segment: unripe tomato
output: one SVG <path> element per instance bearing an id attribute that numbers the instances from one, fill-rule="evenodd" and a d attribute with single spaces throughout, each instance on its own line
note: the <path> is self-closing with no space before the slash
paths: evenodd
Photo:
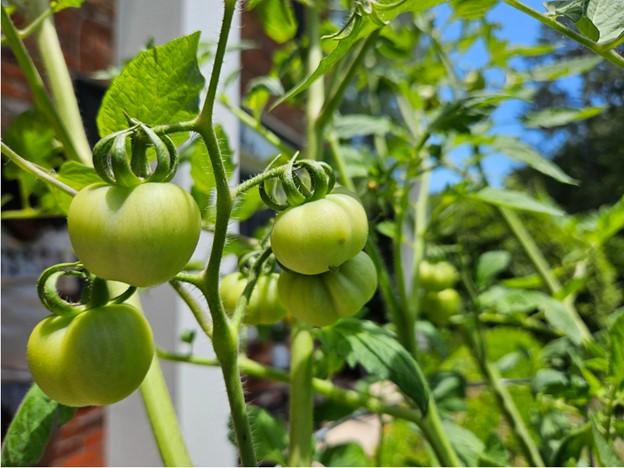
<path id="1" fill-rule="evenodd" d="M 365 245 L 368 234 L 368 222 L 365 210 L 355 196 L 343 189 L 339 192 L 332 192 L 324 198 L 285 210 L 277 216 L 271 236 L 271 245 L 275 256 L 280 263 L 294 272 L 309 275 L 320 274 L 340 265 L 357 254 Z"/>
<path id="2" fill-rule="evenodd" d="M 140 311 L 130 305 L 118 304 L 90 309 L 73 316 L 51 316 L 39 322 L 31 334 L 27 346 L 27 360 L 34 380 L 49 397 L 65 405 L 78 407 L 111 404 L 126 398 L 141 384 L 151 364 L 154 352 L 153 336 L 149 324 Z"/>
<path id="3" fill-rule="evenodd" d="M 341 318 L 354 315 L 372 298 L 377 286 L 377 276 L 374 264 L 368 255 L 362 251 L 354 257 L 348 260 L 338 267 L 327 272 L 317 275 L 305 275 L 283 270 L 279 277 L 278 288 L 279 296 L 289 312 L 295 317 L 315 326 L 323 326 L 331 324 Z"/>
<path id="4" fill-rule="evenodd" d="M 428 320 L 437 325 L 447 325 L 451 316 L 458 314 L 462 311 L 462 300 L 460 294 L 454 289 L 448 288 L 441 291 L 429 291 L 422 297 L 421 304 L 421 309 L 423 314 Z"/>
<path id="5" fill-rule="evenodd" d="M 252 292 L 246 313 L 242 322 L 250 325 L 267 324 L 273 324 L 278 322 L 283 319 L 286 314 L 286 309 L 278 297 L 277 284 L 279 275 L 275 273 L 260 276 Z M 238 271 L 225 276 L 221 281 L 220 292 L 225 310 L 228 315 L 233 314 L 235 307 L 243 292 L 248 282 L 244 275 Z"/>
<path id="6" fill-rule="evenodd" d="M 419 266 L 419 283 L 422 288 L 429 291 L 440 291 L 444 289 L 452 287 L 458 279 L 458 273 L 456 269 L 451 263 L 444 261 L 433 263 L 423 260 Z"/>
<path id="7" fill-rule="evenodd" d="M 138 287 L 147 287 L 168 281 L 185 266 L 195 250 L 201 230 L 201 219 L 199 209 L 193 198 L 179 186 L 167 183 L 144 183 L 134 187 L 111 186 L 102 184 L 94 184 L 83 189 L 72 200 L 68 214 L 68 228 L 71 242 L 77 256 L 87 269 L 100 278 L 119 281 Z"/>

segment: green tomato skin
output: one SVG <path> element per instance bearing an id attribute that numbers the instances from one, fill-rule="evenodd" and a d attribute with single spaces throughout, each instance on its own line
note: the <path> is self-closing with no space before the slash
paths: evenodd
<path id="1" fill-rule="evenodd" d="M 268 275 L 263 275 L 259 277 L 251 295 L 247 310 L 243 319 L 243 323 L 250 325 L 268 325 L 276 323 L 282 320 L 286 314 L 286 309 L 279 298 L 277 290 L 277 284 L 279 275 L 275 272 Z M 244 275 L 239 272 L 235 272 L 225 276 L 221 281 L 220 292 L 226 313 L 231 316 L 233 314 L 238 301 L 242 295 L 247 284 L 247 280 Z"/>
<path id="2" fill-rule="evenodd" d="M 277 216 L 271 236 L 271 245 L 276 258 L 286 268 L 300 274 L 314 275 L 326 272 L 352 258 L 364 247 L 368 234 L 368 222 L 365 210 L 354 194 L 342 190 L 338 193 L 331 193 L 324 198 L 285 210 Z"/>
<path id="3" fill-rule="evenodd" d="M 354 315 L 373 297 L 377 286 L 377 275 L 374 263 L 367 254 L 362 251 L 338 267 L 327 272 L 317 275 L 304 275 L 284 270 L 280 275 L 278 283 L 279 296 L 289 312 L 295 317 L 312 325 L 322 327 L 333 323 L 342 318 Z"/>
<path id="4" fill-rule="evenodd" d="M 428 291 L 440 291 L 452 287 L 456 282 L 458 278 L 458 273 L 455 267 L 450 263 L 446 261 L 442 261 L 437 263 L 431 263 L 425 260 L 419 264 L 419 283 L 422 288 Z"/>
<path id="5" fill-rule="evenodd" d="M 151 364 L 154 352 L 153 336 L 149 324 L 140 311 L 130 305 L 120 304 L 91 309 L 70 317 L 53 315 L 39 322 L 30 335 L 27 347 L 27 359 L 34 380 L 47 395 L 62 404 L 75 407 L 107 405 L 124 399 L 137 389 L 142 382 Z"/>
<path id="6" fill-rule="evenodd" d="M 437 325 L 447 325 L 453 315 L 459 314 L 462 310 L 463 304 L 460 294 L 454 289 L 448 288 L 440 291 L 429 291 L 422 297 L 421 304 L 421 309 L 423 314 L 428 320 Z"/>
<path id="7" fill-rule="evenodd" d="M 120 281 L 138 287 L 147 287 L 166 282 L 181 270 L 192 256 L 198 241 L 201 229 L 201 218 L 198 206 L 190 195 L 180 187 L 167 183 L 145 183 L 131 188 L 96 184 L 86 187 L 77 194 L 71 202 L 68 214 L 68 228 L 71 242 L 77 256 L 89 271 L 104 279 Z"/>

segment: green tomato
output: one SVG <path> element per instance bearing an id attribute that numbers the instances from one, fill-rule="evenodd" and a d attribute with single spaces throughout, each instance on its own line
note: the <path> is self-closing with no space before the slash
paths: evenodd
<path id="1" fill-rule="evenodd" d="M 271 245 L 275 256 L 282 265 L 293 272 L 310 275 L 314 275 L 326 272 L 352 258 L 364 247 L 368 234 L 368 222 L 365 210 L 354 194 L 348 193 L 345 189 L 329 194 L 324 198 L 285 210 L 277 216 L 271 235 Z"/>
<path id="2" fill-rule="evenodd" d="M 112 404 L 129 396 L 142 382 L 151 364 L 154 352 L 153 336 L 149 324 L 139 310 L 127 304 L 116 304 L 91 309 L 72 316 L 50 316 L 39 322 L 30 335 L 27 347 L 28 364 L 34 380 L 49 397 L 65 405 L 77 407 Z"/>
<path id="3" fill-rule="evenodd" d="M 444 261 L 433 263 L 423 260 L 419 266 L 419 283 L 422 288 L 428 291 L 440 291 L 444 289 L 452 287 L 458 279 L 458 273 L 456 269 L 451 263 Z"/>
<path id="4" fill-rule="evenodd" d="M 94 184 L 83 189 L 72 200 L 68 214 L 68 230 L 75 253 L 89 271 L 104 279 L 120 281 L 138 287 L 147 287 L 166 282 L 181 270 L 192 256 L 198 241 L 201 229 L 201 218 L 198 206 L 188 192 L 173 184 L 165 183 L 146 183 L 133 187 L 112 186 L 101 184 Z"/>
<path id="5" fill-rule="evenodd" d="M 265 324 L 265 325 L 277 323 L 285 317 L 287 311 L 278 296 L 277 285 L 279 275 L 275 272 L 268 275 L 263 275 L 259 277 L 253 290 L 243 322 L 249 325 Z M 220 292 L 225 310 L 228 315 L 232 315 L 237 304 L 248 282 L 244 275 L 238 271 L 225 276 L 221 281 Z"/>
<path id="6" fill-rule="evenodd" d="M 318 275 L 305 275 L 285 270 L 280 275 L 278 285 L 279 296 L 289 312 L 295 317 L 315 326 L 324 326 L 334 323 L 340 318 L 352 316 L 358 312 L 373 296 L 377 286 L 377 276 L 374 264 L 368 255 L 362 251 L 354 257 L 348 260 L 338 267 Z"/>
<path id="7" fill-rule="evenodd" d="M 421 304 L 422 313 L 428 320 L 437 325 L 445 325 L 449 323 L 449 319 L 454 315 L 459 314 L 462 310 L 463 306 L 461 296 L 455 289 L 449 288 L 439 291 L 429 291 L 422 297 Z"/>

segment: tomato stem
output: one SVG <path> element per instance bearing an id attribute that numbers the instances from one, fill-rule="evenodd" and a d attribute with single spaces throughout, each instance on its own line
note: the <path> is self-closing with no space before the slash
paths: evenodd
<path id="1" fill-rule="evenodd" d="M 313 393 L 312 389 L 313 369 L 313 352 L 314 348 L 311 330 L 302 321 L 298 321 L 293 325 L 291 339 L 290 394 L 289 411 L 289 466 L 311 466 L 313 450 Z"/>
<path id="2" fill-rule="evenodd" d="M 220 362 L 230 406 L 232 419 L 241 461 L 244 466 L 256 466 L 257 462 L 238 365 L 238 329 L 229 324 L 219 293 L 219 275 L 233 203 L 227 176 L 213 123 L 214 104 L 229 33 L 236 7 L 236 0 L 226 0 L 224 4 L 224 14 L 207 95 L 203 107 L 194 121 L 194 130 L 202 137 L 207 149 L 214 174 L 216 189 L 216 216 L 212 247 L 208 264 L 202 274 L 201 290 L 206 297 L 212 317 L 212 340 L 215 353 Z"/>

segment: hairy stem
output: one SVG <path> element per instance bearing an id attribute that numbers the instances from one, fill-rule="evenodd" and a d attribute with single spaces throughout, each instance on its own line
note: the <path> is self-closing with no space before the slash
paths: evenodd
<path id="1" fill-rule="evenodd" d="M 241 461 L 244 466 L 256 466 L 257 462 L 238 365 L 238 331 L 229 323 L 219 295 L 219 279 L 220 267 L 227 235 L 228 225 L 233 205 L 228 179 L 213 123 L 213 115 L 215 100 L 229 33 L 236 7 L 236 0 L 225 0 L 224 15 L 206 99 L 200 113 L 195 120 L 196 129 L 207 147 L 214 175 L 217 194 L 216 199 L 216 217 L 212 248 L 207 267 L 202 273 L 203 278 L 202 291 L 206 297 L 212 317 L 213 327 L 212 341 L 215 353 L 220 362 L 230 406 L 232 419 Z"/>
<path id="2" fill-rule="evenodd" d="M 57 179 L 54 174 L 42 167 L 25 159 L 16 153 L 7 145 L 3 142 L 0 142 L 2 154 L 6 156 L 21 169 L 42 180 L 49 185 L 56 188 L 73 197 L 77 194 L 76 190 Z"/>

